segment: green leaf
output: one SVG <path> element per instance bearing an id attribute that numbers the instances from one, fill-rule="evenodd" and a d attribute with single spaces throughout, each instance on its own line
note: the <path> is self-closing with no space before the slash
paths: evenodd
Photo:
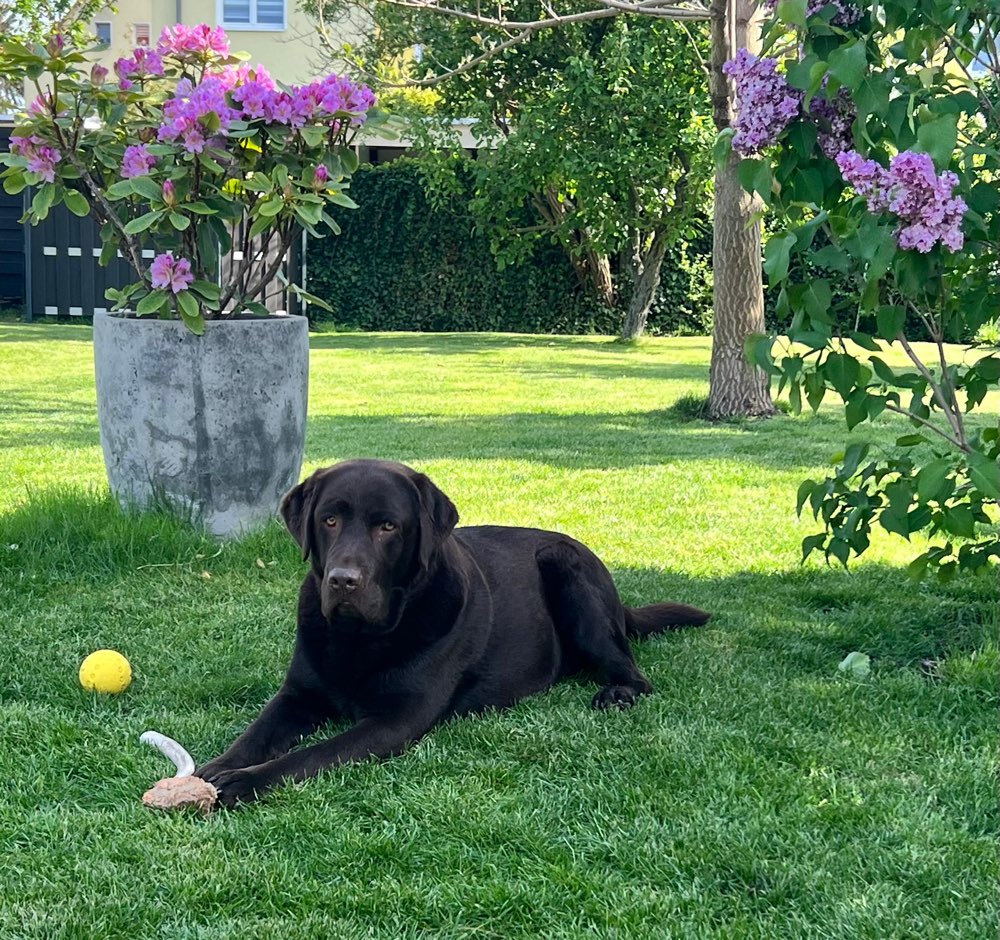
<path id="1" fill-rule="evenodd" d="M 189 285 L 189 290 L 197 294 L 205 301 L 214 307 L 218 305 L 221 297 L 221 290 L 219 286 L 212 282 L 204 280 L 196 280 Z"/>
<path id="2" fill-rule="evenodd" d="M 64 194 L 64 202 L 68 209 L 75 215 L 79 217 L 86 217 L 90 211 L 90 206 L 86 198 L 79 191 L 67 189 Z"/>
<path id="3" fill-rule="evenodd" d="M 802 482 L 799 487 L 797 492 L 796 507 L 796 511 L 797 515 L 801 516 L 802 509 L 805 503 L 809 498 L 816 484 L 812 480 L 808 479 Z"/>
<path id="4" fill-rule="evenodd" d="M 36 215 L 39 220 L 45 219 L 55 200 L 56 188 L 55 184 L 44 184 L 37 191 L 32 201 L 32 212 Z"/>
<path id="5" fill-rule="evenodd" d="M 279 197 L 261 202 L 257 207 L 258 217 L 272 218 L 278 215 L 285 207 L 285 201 Z"/>
<path id="6" fill-rule="evenodd" d="M 169 295 L 164 290 L 154 290 L 148 294 L 139 301 L 136 307 L 136 313 L 141 316 L 147 315 L 160 310 L 166 305 L 169 299 Z"/>
<path id="7" fill-rule="evenodd" d="M 267 307 L 263 304 L 257 302 L 249 301 L 243 303 L 242 306 L 246 309 L 259 316 L 270 316 L 271 314 Z"/>
<path id="8" fill-rule="evenodd" d="M 946 168 L 951 161 L 957 141 L 957 114 L 947 114 L 920 126 L 917 132 L 917 149 L 930 155 L 939 169 Z"/>
<path id="9" fill-rule="evenodd" d="M 981 359 L 976 362 L 974 368 L 977 374 L 985 381 L 989 383 L 993 383 L 1000 379 L 1000 357 L 993 355 Z"/>
<path id="10" fill-rule="evenodd" d="M 787 278 L 791 251 L 796 243 L 796 235 L 789 233 L 782 235 L 774 235 L 768 241 L 765 247 L 763 267 L 770 284 L 774 285 L 779 283 Z"/>
<path id="11" fill-rule="evenodd" d="M 722 170 L 727 165 L 732 149 L 732 139 L 735 132 L 733 128 L 729 127 L 719 132 L 713 145 L 713 157 L 715 166 L 717 170 Z"/>
<path id="12" fill-rule="evenodd" d="M 850 269 L 851 262 L 849 256 L 841 249 L 833 245 L 829 245 L 811 254 L 812 264 L 842 273 L 847 273 Z"/>
<path id="13" fill-rule="evenodd" d="M 349 147 L 343 147 L 338 150 L 338 155 L 343 165 L 345 174 L 349 176 L 354 174 L 358 169 L 360 161 L 358 154 Z"/>
<path id="14" fill-rule="evenodd" d="M 308 304 L 317 306 L 330 312 L 334 312 L 334 308 L 324 300 L 306 291 L 294 284 L 288 284 L 289 289 Z"/>
<path id="15" fill-rule="evenodd" d="M 807 400 L 813 412 L 817 412 L 826 392 L 826 386 L 821 374 L 816 372 L 811 372 L 806 374 L 804 381 Z"/>
<path id="16" fill-rule="evenodd" d="M 851 340 L 866 351 L 877 352 L 881 351 L 881 346 L 868 334 L 855 331 L 851 331 L 848 335 Z"/>
<path id="17" fill-rule="evenodd" d="M 133 195 L 135 191 L 132 179 L 123 179 L 111 185 L 106 191 L 106 195 L 110 201 L 115 201 Z"/>
<path id="18" fill-rule="evenodd" d="M 252 240 L 274 224 L 272 218 L 261 215 L 255 219 L 251 226 L 249 234 Z"/>
<path id="19" fill-rule="evenodd" d="M 745 191 L 758 193 L 766 203 L 770 203 L 772 188 L 772 173 L 770 161 L 759 159 L 743 159 L 738 168 L 738 178 Z"/>
<path id="20" fill-rule="evenodd" d="M 21 193 L 28 185 L 27 180 L 22 172 L 18 173 L 13 173 L 8 176 L 5 173 L 3 183 L 4 191 L 10 195 L 16 195 Z"/>
<path id="21" fill-rule="evenodd" d="M 970 478 L 976 487 L 988 498 L 995 500 L 1000 499 L 1000 469 L 997 462 L 976 451 L 972 451 L 969 456 L 970 467 L 969 472 Z"/>
<path id="22" fill-rule="evenodd" d="M 954 535 L 967 538 L 975 538 L 975 520 L 971 509 L 968 505 L 960 504 L 959 505 L 942 507 L 943 526 L 947 532 Z"/>
<path id="23" fill-rule="evenodd" d="M 149 176 L 141 176 L 130 179 L 135 192 L 151 202 L 155 202 L 162 203 L 163 192 L 161 185 Z"/>
<path id="24" fill-rule="evenodd" d="M 863 40 L 859 40 L 848 45 L 837 48 L 830 54 L 828 62 L 828 73 L 843 85 L 852 88 L 858 86 L 864 76 L 867 69 L 867 60 L 865 44 Z"/>
<path id="25" fill-rule="evenodd" d="M 179 231 L 184 231 L 189 228 L 191 221 L 189 218 L 177 212 L 169 212 L 169 221 L 174 228 Z"/>
<path id="26" fill-rule="evenodd" d="M 823 373 L 835 390 L 846 400 L 856 384 L 860 371 L 859 363 L 852 357 L 840 353 L 832 352 L 828 355 L 823 367 Z"/>
<path id="27" fill-rule="evenodd" d="M 306 145 L 311 148 L 318 148 L 323 142 L 327 132 L 327 128 L 314 126 L 305 126 L 299 129 L 299 133 Z"/>
<path id="28" fill-rule="evenodd" d="M 354 209 L 358 208 L 358 204 L 348 196 L 341 192 L 332 192 L 327 194 L 326 198 L 332 203 L 346 208 L 350 208 Z"/>
<path id="29" fill-rule="evenodd" d="M 847 426 L 849 430 L 853 430 L 857 425 L 865 421 L 869 418 L 869 395 L 862 389 L 858 389 L 848 397 L 845 407 L 845 417 Z"/>
<path id="30" fill-rule="evenodd" d="M 776 7 L 775 13 L 779 21 L 790 25 L 805 26 L 806 22 L 807 0 L 779 0 Z"/>
<path id="31" fill-rule="evenodd" d="M 133 235 L 147 230 L 161 220 L 164 214 L 162 210 L 155 210 L 132 220 L 124 226 L 124 230 L 126 234 Z"/>
<path id="32" fill-rule="evenodd" d="M 191 331 L 197 335 L 203 335 L 205 327 L 200 305 L 195 297 L 188 291 L 181 291 L 175 297 L 182 319 Z"/>
<path id="33" fill-rule="evenodd" d="M 906 316 L 905 309 L 899 306 L 891 305 L 884 305 L 879 308 L 876 317 L 878 335 L 887 340 L 895 341 L 902 332 L 905 324 Z"/>
<path id="34" fill-rule="evenodd" d="M 932 500 L 939 501 L 945 492 L 945 486 L 951 467 L 951 461 L 945 458 L 941 458 L 926 465 L 919 471 L 916 478 L 918 499 L 922 502 L 927 502 Z M 946 489 L 951 490 L 953 486 Z"/>

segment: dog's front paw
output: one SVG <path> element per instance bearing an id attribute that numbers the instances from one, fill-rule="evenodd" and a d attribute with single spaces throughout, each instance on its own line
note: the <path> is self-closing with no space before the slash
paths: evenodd
<path id="1" fill-rule="evenodd" d="M 204 778 L 218 790 L 218 804 L 231 808 L 240 803 L 249 803 L 254 801 L 273 785 L 267 775 L 254 768 L 241 768 L 237 769 L 222 769 Z M 210 765 L 206 765 L 206 770 L 211 770 Z"/>
<path id="2" fill-rule="evenodd" d="M 611 708 L 626 709 L 634 705 L 643 691 L 629 686 L 619 685 L 611 685 L 603 688 L 595 695 L 592 701 L 592 707 L 596 709 L 606 709 Z"/>

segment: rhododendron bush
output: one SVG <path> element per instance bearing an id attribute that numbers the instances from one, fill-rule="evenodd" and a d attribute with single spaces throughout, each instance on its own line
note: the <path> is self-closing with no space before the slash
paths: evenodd
<path id="1" fill-rule="evenodd" d="M 132 265 L 138 280 L 123 289 L 108 292 L 116 307 L 139 315 L 180 316 L 195 333 L 204 330 L 204 319 L 249 312 L 267 313 L 259 300 L 274 281 L 295 234 L 303 229 L 315 236 L 340 229 L 328 210 L 333 206 L 354 207 L 346 191 L 358 161 L 350 145 L 361 126 L 377 119 L 373 92 L 343 75 L 331 75 L 304 86 L 280 86 L 262 66 L 250 66 L 241 55 L 231 55 L 227 36 L 221 28 L 176 26 L 165 28 L 155 49 L 141 48 L 114 63 L 114 75 L 54 35 L 44 48 L 0 42 L 0 77 L 34 85 L 36 96 L 16 126 L 2 179 L 8 194 L 36 187 L 26 218 L 36 224 L 60 203 L 79 216 L 92 214 L 101 222 L 102 265 L 120 253 Z M 219 277 L 220 257 L 235 249 L 243 253 L 223 285 Z M 154 250 L 151 263 L 143 257 L 144 246 Z M 307 302 L 319 301 L 291 285 Z"/>
<path id="2" fill-rule="evenodd" d="M 996 415 L 1000 357 L 995 348 L 975 344 L 976 331 L 1000 314 L 1000 12 L 995 3 L 895 0 L 874 4 L 842 0 L 765 0 L 766 22 L 759 56 L 742 49 L 725 67 L 736 94 L 737 118 L 717 143 L 717 153 L 738 152 L 743 186 L 760 194 L 768 208 L 771 234 L 765 250 L 765 271 L 778 296 L 778 314 L 789 324 L 784 336 L 752 338 L 748 354 L 779 378 L 796 412 L 806 403 L 814 410 L 831 394 L 842 400 L 849 430 L 894 412 L 913 425 L 888 452 L 857 439 L 845 448 L 835 472 L 825 480 L 802 483 L 797 509 L 809 508 L 825 530 L 803 541 L 803 558 L 817 550 L 843 563 L 868 549 L 873 525 L 906 537 L 926 529 L 932 542 L 910 567 L 916 576 L 932 566 L 946 578 L 961 568 L 986 572 L 1000 552 L 996 501 L 1000 494 L 1000 435 Z M 890 350 L 910 363 L 905 369 L 888 365 Z M 969 416 L 985 403 L 990 417 Z"/>

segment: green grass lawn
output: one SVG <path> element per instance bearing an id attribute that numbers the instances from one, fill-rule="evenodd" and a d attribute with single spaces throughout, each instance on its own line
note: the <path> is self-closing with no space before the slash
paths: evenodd
<path id="1" fill-rule="evenodd" d="M 523 524 L 564 530 L 592 546 L 611 567 L 628 604 L 675 598 L 713 611 L 709 626 L 643 642 L 636 655 L 657 692 L 624 714 L 590 711 L 591 685 L 573 680 L 502 713 L 448 723 L 398 759 L 340 768 L 241 810 L 202 817 L 154 814 L 139 805 L 140 793 L 171 768 L 137 738 L 148 727 L 181 739 L 200 761 L 216 754 L 253 718 L 281 681 L 293 639 L 295 596 L 303 571 L 297 547 L 279 526 L 222 546 L 161 516 L 124 517 L 107 494 L 96 424 L 90 331 L 83 325 L 5 323 L 0 326 L 0 605 L 4 613 L 0 666 L 0 937 L 7 938 L 512 938 L 981 938 L 995 933 L 997 913 L 997 624 L 995 580 L 912 584 L 902 566 L 921 549 L 885 535 L 849 573 L 800 562 L 799 543 L 816 525 L 794 516 L 795 487 L 808 474 L 822 474 L 849 436 L 833 407 L 816 417 L 718 425 L 684 419 L 672 406 L 683 397 L 707 395 L 708 339 L 651 340 L 629 349 L 602 339 L 487 335 L 328 334 L 313 337 L 307 470 L 353 455 L 399 459 L 426 471 L 453 498 L 465 522 Z M 132 661 L 136 681 L 121 697 L 97 697 L 79 688 L 76 672 L 86 653 L 104 646 L 120 649 Z M 848 678 L 836 666 L 853 649 L 873 657 L 868 679 Z M 907 426 L 893 418 L 877 428 L 886 443 Z"/>

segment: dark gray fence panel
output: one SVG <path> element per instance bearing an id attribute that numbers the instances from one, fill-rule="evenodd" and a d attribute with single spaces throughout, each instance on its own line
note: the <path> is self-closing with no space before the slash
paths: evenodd
<path id="1" fill-rule="evenodd" d="M 8 195 L 0 186 L 0 306 L 9 304 L 20 306 L 26 302 L 25 264 L 25 236 L 23 228 L 19 220 L 23 213 L 23 198 L 22 194 Z M 0 126 L 0 153 L 8 150 L 12 126 Z"/>

